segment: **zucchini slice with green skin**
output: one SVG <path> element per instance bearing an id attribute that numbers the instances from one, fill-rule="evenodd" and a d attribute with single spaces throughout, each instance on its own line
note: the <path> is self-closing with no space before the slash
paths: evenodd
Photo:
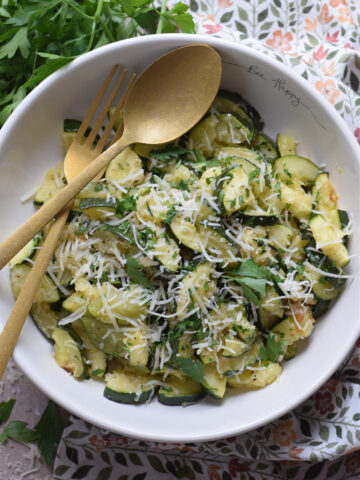
<path id="1" fill-rule="evenodd" d="M 278 225 L 268 226 L 267 230 L 269 242 L 276 250 L 289 248 L 290 245 L 294 237 L 294 233 L 293 229 L 285 225 L 279 224 Z"/>
<path id="2" fill-rule="evenodd" d="M 274 335 L 289 346 L 301 339 L 306 338 L 310 335 L 314 327 L 314 318 L 312 315 L 311 309 L 309 307 L 303 312 L 295 313 L 296 319 L 296 323 L 293 317 L 287 317 L 270 330 Z"/>
<path id="3" fill-rule="evenodd" d="M 276 146 L 273 141 L 269 136 L 264 133 L 260 133 L 255 136 L 252 142 L 252 146 L 256 151 L 261 153 L 265 160 L 273 165 L 274 162 L 279 156 Z"/>
<path id="4" fill-rule="evenodd" d="M 325 314 L 328 310 L 331 302 L 325 300 L 319 299 L 315 306 L 312 309 L 312 311 L 314 319 L 317 319 Z"/>
<path id="5" fill-rule="evenodd" d="M 41 206 L 49 200 L 55 195 L 66 185 L 66 181 L 64 172 L 63 167 L 63 163 L 60 163 L 46 173 L 45 177 L 40 187 L 35 194 L 33 202 L 35 206 Z"/>
<path id="6" fill-rule="evenodd" d="M 274 287 L 270 285 L 266 285 L 266 295 L 260 298 L 260 302 L 263 308 L 258 311 L 260 327 L 264 331 L 270 330 L 275 325 L 284 317 L 284 307 L 282 299 L 277 297 L 279 296 Z"/>
<path id="7" fill-rule="evenodd" d="M 231 377 L 237 375 L 243 371 L 247 366 L 253 364 L 257 359 L 260 353 L 262 343 L 259 337 L 257 337 L 254 342 L 250 349 L 240 356 L 236 358 L 220 358 L 220 366 L 221 370 L 226 377 Z"/>
<path id="8" fill-rule="evenodd" d="M 177 310 L 178 318 L 180 318 L 188 312 L 187 308 L 190 304 L 199 305 L 199 301 L 204 302 L 213 295 L 216 289 L 216 282 L 212 279 L 213 271 L 213 267 L 208 261 L 197 266 L 193 271 L 188 273 L 182 280 L 179 286 L 179 290 L 177 298 Z"/>
<path id="9" fill-rule="evenodd" d="M 155 390 L 154 385 L 145 385 L 153 379 L 149 376 L 131 373 L 120 370 L 116 370 L 106 375 L 106 386 L 104 392 L 104 396 L 110 400 L 120 403 L 129 404 L 140 404 L 146 402 L 151 396 L 154 390 Z"/>
<path id="10" fill-rule="evenodd" d="M 254 389 L 262 388 L 270 384 L 276 380 L 281 374 L 283 369 L 279 363 L 267 361 L 266 362 L 262 362 L 258 365 L 254 365 L 254 370 L 251 370 L 251 367 L 242 373 L 236 376 L 232 377 L 228 379 L 228 385 L 234 388 L 239 387 L 243 387 L 247 388 Z"/>
<path id="11" fill-rule="evenodd" d="M 205 395 L 205 391 L 199 383 L 190 378 L 180 379 L 173 377 L 169 377 L 166 382 L 167 385 L 160 388 L 158 392 L 158 399 L 160 403 L 169 406 L 179 406 L 196 403 L 202 399 Z"/>
<path id="12" fill-rule="evenodd" d="M 84 375 L 85 367 L 82 355 L 81 346 L 81 341 L 75 333 L 70 328 L 56 327 L 53 332 L 52 337 L 54 341 L 54 357 L 58 365 L 65 370 L 70 373 L 76 378 L 80 378 Z"/>
<path id="13" fill-rule="evenodd" d="M 154 229 L 156 236 L 157 241 L 153 248 L 156 259 L 164 265 L 167 270 L 171 272 L 175 272 L 178 270 L 181 260 L 180 249 L 175 240 L 168 235 L 167 236 L 166 230 L 154 226 Z M 152 253 L 152 249 L 150 249 L 148 253 Z"/>
<path id="14" fill-rule="evenodd" d="M 196 252 L 201 252 L 201 241 L 198 233 L 195 226 L 191 222 L 187 221 L 184 217 L 178 215 L 172 219 L 170 226 L 171 231 L 178 241 L 185 246 Z"/>
<path id="15" fill-rule="evenodd" d="M 312 212 L 312 206 L 313 202 L 311 194 L 306 193 L 302 186 L 298 183 L 293 182 L 293 184 L 289 186 L 282 182 L 279 182 L 280 186 L 280 191 L 279 195 L 284 208 L 288 210 L 291 214 L 300 220 L 307 220 L 311 216 Z"/>
<path id="16" fill-rule="evenodd" d="M 324 218 L 334 225 L 339 229 L 343 228 L 342 227 L 338 209 L 337 208 L 337 195 L 335 190 L 329 179 L 328 173 L 324 172 L 318 175 L 315 180 L 315 184 L 312 189 L 312 195 L 314 199 L 316 208 L 317 211 L 321 211 Z"/>
<path id="17" fill-rule="evenodd" d="M 57 323 L 61 317 L 61 312 L 53 310 L 52 305 L 46 302 L 42 302 L 40 303 L 34 303 L 31 308 L 30 314 L 35 324 L 47 339 L 53 342 L 52 338 L 52 334 L 57 325 Z"/>
<path id="18" fill-rule="evenodd" d="M 269 226 L 277 224 L 279 220 L 278 216 L 272 213 L 268 213 L 264 211 L 263 212 L 259 211 L 251 211 L 244 213 L 239 211 L 236 215 L 243 224 L 250 226 Z"/>
<path id="19" fill-rule="evenodd" d="M 307 266 L 304 270 L 304 275 L 297 274 L 295 278 L 296 281 L 306 280 L 310 280 L 312 283 L 312 290 L 316 297 L 323 300 L 331 300 L 337 297 L 340 293 L 339 289 L 334 286 L 324 277 L 319 273 Z"/>
<path id="20" fill-rule="evenodd" d="M 222 209 L 227 214 L 231 214 L 235 212 L 243 210 L 252 206 L 255 202 L 255 198 L 251 188 L 249 185 L 249 176 L 244 170 L 243 166 L 239 165 L 227 170 L 227 171 L 218 178 L 216 191 L 214 193 L 218 198 L 218 202 Z"/>
<path id="21" fill-rule="evenodd" d="M 52 303 L 58 302 L 60 299 L 60 295 L 58 290 L 55 284 L 48 275 L 45 274 L 41 281 L 40 286 L 34 299 L 34 303 L 39 303 L 43 302 Z M 13 295 L 15 299 L 19 296 L 21 290 L 31 270 L 31 266 L 24 264 L 20 264 L 13 267 L 10 272 L 10 285 Z"/>
<path id="22" fill-rule="evenodd" d="M 235 258 L 240 255 L 237 247 L 227 236 L 224 229 L 221 227 L 206 227 L 201 224 L 198 228 L 199 236 L 203 244 L 205 249 L 209 254 L 222 258 L 229 263 L 233 263 Z"/>
<path id="23" fill-rule="evenodd" d="M 232 92 L 220 89 L 212 105 L 213 109 L 220 113 L 226 113 L 228 112 L 234 115 L 238 118 L 246 120 L 248 122 L 253 123 L 254 127 L 258 130 L 262 130 L 264 123 L 258 111 L 251 105 L 240 95 L 236 92 Z"/>
<path id="24" fill-rule="evenodd" d="M 296 147 L 297 143 L 290 137 L 286 135 L 282 134 L 278 134 L 276 142 L 277 144 L 277 148 L 281 157 L 283 156 L 292 155 L 296 155 Z"/>
<path id="25" fill-rule="evenodd" d="M 308 223 L 318 248 L 331 260 L 333 261 L 336 266 L 340 268 L 348 264 L 350 260 L 349 254 L 345 246 L 342 241 L 342 231 L 335 226 L 320 215 L 315 215 Z"/>
<path id="26" fill-rule="evenodd" d="M 95 347 L 84 330 L 82 322 L 79 320 L 72 324 L 74 330 L 77 334 L 81 340 L 82 344 L 82 348 L 83 354 L 86 359 L 86 375 L 95 378 L 100 378 L 104 377 L 107 367 L 107 357 L 105 353 Z"/>
<path id="27" fill-rule="evenodd" d="M 12 267 L 14 266 L 22 263 L 27 259 L 32 257 L 36 251 L 36 248 L 39 243 L 40 237 L 36 236 L 28 242 L 9 262 L 9 266 Z"/>
<path id="28" fill-rule="evenodd" d="M 321 173 L 321 169 L 310 160 L 306 158 L 295 155 L 287 155 L 278 158 L 273 165 L 273 170 L 274 174 L 279 176 L 280 180 L 284 182 L 291 182 L 295 183 L 297 181 L 307 186 L 311 186 L 315 181 L 317 176 Z"/>
<path id="29" fill-rule="evenodd" d="M 249 346 L 248 344 L 235 337 L 225 336 L 223 339 L 223 348 L 221 352 L 221 356 L 228 358 L 236 358 L 243 354 L 244 352 L 248 351 L 250 347 Z"/>
<path id="30" fill-rule="evenodd" d="M 217 370 L 216 365 L 211 363 L 204 366 L 204 380 L 203 385 L 208 395 L 215 399 L 221 399 L 224 397 L 226 390 L 226 386 L 227 380 L 226 376 L 221 376 Z"/>
<path id="31" fill-rule="evenodd" d="M 108 324 L 106 324 L 95 318 L 87 315 L 82 318 L 82 324 L 87 335 L 94 346 L 99 350 L 106 354 L 119 358 L 124 356 L 126 352 L 124 341 L 124 336 L 123 332 L 114 329 Z"/>
<path id="32" fill-rule="evenodd" d="M 114 181 L 121 186 L 129 188 L 138 185 L 144 181 L 144 172 L 141 159 L 133 150 L 131 147 L 127 147 L 111 161 L 106 170 L 105 174 L 105 178 L 110 181 Z"/>
<path id="33" fill-rule="evenodd" d="M 219 161 L 223 160 L 227 161 L 232 165 L 236 164 L 240 164 L 240 159 L 247 160 L 250 164 L 248 169 L 250 174 L 256 167 L 261 167 L 264 163 L 263 159 L 259 153 L 255 151 L 245 147 L 220 147 L 215 150 L 214 155 Z"/>

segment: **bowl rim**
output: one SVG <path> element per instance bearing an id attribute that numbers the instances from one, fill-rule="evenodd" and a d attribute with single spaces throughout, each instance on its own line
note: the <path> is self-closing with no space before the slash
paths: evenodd
<path id="1" fill-rule="evenodd" d="M 346 141 L 354 152 L 357 159 L 357 167 L 360 168 L 360 147 L 345 121 L 323 96 L 307 81 L 284 64 L 269 56 L 250 47 L 219 38 L 202 35 L 176 33 L 153 35 L 122 40 L 104 46 L 84 54 L 51 75 L 34 88 L 14 111 L 10 116 L 0 131 L 0 144 L 21 116 L 30 108 L 32 103 L 50 84 L 67 75 L 68 71 L 79 67 L 89 59 L 101 56 L 104 51 L 118 50 L 134 44 L 151 43 L 169 47 L 169 50 L 182 44 L 187 45 L 191 43 L 205 43 L 214 47 L 223 47 L 246 52 L 273 68 L 275 62 L 275 67 L 281 70 L 312 97 L 316 100 L 329 116 L 333 118 L 346 138 Z M 256 429 L 278 418 L 292 410 L 302 403 L 325 383 L 349 354 L 360 334 L 360 323 L 358 322 L 356 331 L 358 336 L 347 343 L 342 349 L 341 359 L 306 389 L 302 389 L 297 398 L 292 402 L 288 402 L 285 407 L 277 407 L 273 409 L 272 413 L 265 415 L 242 428 L 234 426 L 218 433 L 200 434 L 194 433 L 188 436 L 172 434 L 160 435 L 145 433 L 135 433 L 125 428 L 114 428 L 114 425 L 108 422 L 95 419 L 72 405 L 71 397 L 66 401 L 61 400 L 61 406 L 81 418 L 101 428 L 134 438 L 156 441 L 173 442 L 198 442 L 209 441 L 240 434 Z M 50 398 L 58 402 L 54 388 L 42 381 L 41 375 L 33 377 L 33 372 L 29 366 L 21 361 L 21 349 L 17 346 L 14 352 L 15 362 L 29 379 Z"/>

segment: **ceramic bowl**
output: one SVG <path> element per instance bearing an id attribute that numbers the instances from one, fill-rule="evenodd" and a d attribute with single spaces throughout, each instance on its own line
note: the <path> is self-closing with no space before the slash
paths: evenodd
<path id="1" fill-rule="evenodd" d="M 358 257 L 358 227 L 360 223 L 359 200 L 359 148 L 349 129 L 331 105 L 308 83 L 283 65 L 254 50 L 215 38 L 178 34 L 136 38 L 111 44 L 84 55 L 48 78 L 32 91 L 15 111 L 0 132 L 0 240 L 4 239 L 34 212 L 32 202 L 20 203 L 20 197 L 38 186 L 46 171 L 64 156 L 61 138 L 63 118 L 82 118 L 107 73 L 114 64 L 119 63 L 138 73 L 161 55 L 179 46 L 200 42 L 211 44 L 223 58 L 223 74 L 222 87 L 239 93 L 258 109 L 265 121 L 265 132 L 274 136 L 281 131 L 299 141 L 299 153 L 310 157 L 319 164 L 326 164 L 339 195 L 341 207 L 353 213 L 355 232 L 350 244 L 351 263 L 347 270 L 355 275 L 355 279 L 348 283 L 341 296 L 328 313 L 316 323 L 315 330 L 301 353 L 285 365 L 283 375 L 266 389 L 228 396 L 221 402 L 207 398 L 198 404 L 185 408 L 164 406 L 156 401 L 140 406 L 130 406 L 114 403 L 103 397 L 103 384 L 95 381 L 77 381 L 57 366 L 53 358 L 53 349 L 28 318 L 14 353 L 15 360 L 26 375 L 46 394 L 69 411 L 90 422 L 111 431 L 139 438 L 166 441 L 204 441 L 238 434 L 258 427 L 285 414 L 307 398 L 326 381 L 346 357 L 360 333 Z M 9 286 L 9 272 L 6 267 L 0 274 L 0 324 L 4 324 L 13 305 L 13 300 Z"/>

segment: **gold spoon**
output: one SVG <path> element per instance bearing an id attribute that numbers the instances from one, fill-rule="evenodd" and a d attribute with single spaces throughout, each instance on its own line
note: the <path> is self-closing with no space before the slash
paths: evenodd
<path id="1" fill-rule="evenodd" d="M 214 99 L 220 84 L 222 68 L 221 58 L 213 48 L 202 43 L 178 48 L 161 57 L 146 69 L 135 82 L 126 99 L 123 114 L 124 129 L 122 137 L 98 157 L 73 180 L 0 245 L 0 268 L 1 268 L 93 179 L 118 154 L 129 145 L 134 143 L 159 144 L 171 141 L 182 135 L 201 119 Z M 81 155 L 81 147 L 78 148 L 77 156 Z"/>

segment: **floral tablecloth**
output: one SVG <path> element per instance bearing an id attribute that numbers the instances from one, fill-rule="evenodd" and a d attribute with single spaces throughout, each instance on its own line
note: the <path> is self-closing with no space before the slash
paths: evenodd
<path id="1" fill-rule="evenodd" d="M 331 379 L 307 401 L 291 413 L 259 429 L 239 436 L 201 444 L 171 444 L 140 441 L 105 432 L 74 417 L 64 432 L 54 467 L 54 479 L 121 480 L 168 480 L 179 478 L 192 480 L 269 479 L 299 480 L 312 479 L 360 479 L 360 338 L 350 357 Z M 314 85 L 344 118 L 360 144 L 360 0 L 189 0 L 189 4 L 197 22 L 197 33 L 213 35 L 244 44 L 261 51 L 290 67 Z"/>

